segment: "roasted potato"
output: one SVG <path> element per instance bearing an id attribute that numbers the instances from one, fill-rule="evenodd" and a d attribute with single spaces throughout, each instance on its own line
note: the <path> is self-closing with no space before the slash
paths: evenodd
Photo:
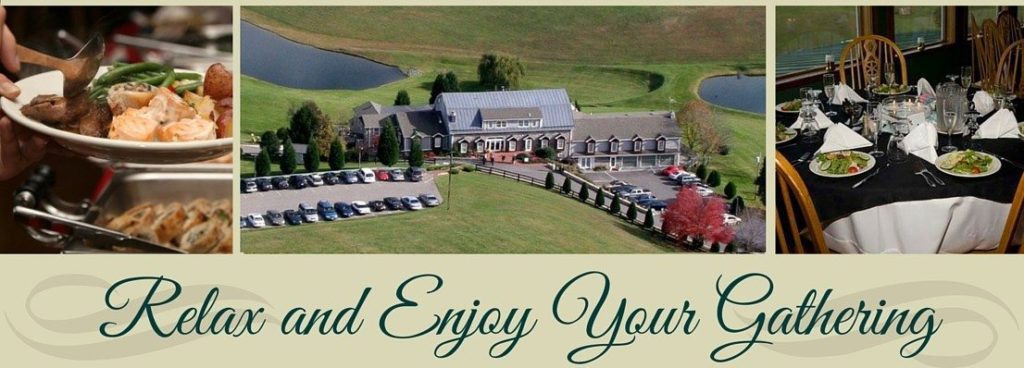
<path id="1" fill-rule="evenodd" d="M 233 96 L 233 76 L 231 72 L 221 64 L 218 63 L 211 66 L 207 71 L 204 79 L 203 88 L 203 92 L 215 100 L 220 100 L 225 98 L 229 98 Z"/>

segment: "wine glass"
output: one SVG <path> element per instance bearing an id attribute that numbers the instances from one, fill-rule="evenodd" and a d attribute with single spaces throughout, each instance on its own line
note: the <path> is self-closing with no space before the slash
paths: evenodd
<path id="1" fill-rule="evenodd" d="M 1000 84 L 1000 89 L 999 87 L 1001 98 L 1001 109 L 1012 109 L 1012 102 L 1016 97 L 1016 92 L 1014 82 L 1009 80 Z"/>
<path id="2" fill-rule="evenodd" d="M 907 107 L 901 105 L 895 112 L 895 119 L 891 121 L 890 126 L 893 132 L 888 149 L 890 151 L 889 158 L 890 162 L 899 164 L 906 161 L 909 157 L 907 153 L 902 150 L 903 144 L 903 139 L 905 134 L 909 133 L 909 127 L 910 123 L 908 117 L 910 112 Z"/>
<path id="3" fill-rule="evenodd" d="M 880 150 L 879 145 L 879 138 L 882 127 L 882 119 L 876 114 L 878 112 L 876 103 L 870 102 L 867 105 L 867 111 L 865 115 L 864 130 L 868 135 L 870 140 L 874 143 L 873 150 L 868 153 L 875 157 L 881 157 L 885 155 L 884 151 Z"/>
<path id="4" fill-rule="evenodd" d="M 815 112 L 812 107 L 812 104 L 808 101 L 804 101 L 800 114 L 801 124 L 801 136 L 802 134 L 801 142 L 806 143 L 815 143 L 819 142 L 818 131 L 817 124 L 815 120 Z"/>
<path id="5" fill-rule="evenodd" d="M 823 86 L 824 92 L 827 97 L 831 105 L 835 94 L 835 80 L 834 75 L 830 73 L 823 74 Z M 837 115 L 837 113 L 831 109 L 825 113 L 827 117 L 833 117 Z"/>
<path id="6" fill-rule="evenodd" d="M 965 90 L 971 87 L 973 79 L 973 67 L 968 65 L 969 66 L 962 66 L 960 76 L 960 84 Z"/>
<path id="7" fill-rule="evenodd" d="M 884 70 L 886 84 L 891 86 L 895 84 L 895 71 L 893 63 L 889 63 L 885 65 Z"/>
<path id="8" fill-rule="evenodd" d="M 958 115 L 960 114 L 961 102 L 957 97 L 951 96 L 943 101 L 943 114 L 942 118 L 948 138 L 947 145 L 941 147 L 939 151 L 945 153 L 954 151 L 958 149 L 952 144 L 952 138 L 955 127 L 958 121 Z"/>
<path id="9" fill-rule="evenodd" d="M 976 107 L 973 101 L 968 101 L 968 112 L 965 114 L 967 118 L 967 122 L 966 126 L 968 135 L 967 140 L 966 148 L 973 150 L 977 148 L 976 142 L 974 142 L 973 138 L 975 134 L 979 127 L 977 120 L 977 118 L 981 115 L 976 111 Z"/>
<path id="10" fill-rule="evenodd" d="M 876 74 L 868 76 L 868 90 L 869 100 L 874 101 L 877 97 L 875 91 L 877 87 L 879 87 L 880 83 L 879 76 Z"/>

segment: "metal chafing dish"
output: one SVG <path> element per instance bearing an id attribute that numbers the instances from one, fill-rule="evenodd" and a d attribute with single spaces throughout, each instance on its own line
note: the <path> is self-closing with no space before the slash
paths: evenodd
<path id="1" fill-rule="evenodd" d="M 108 253 L 117 248 L 150 253 L 184 253 L 179 249 L 150 242 L 98 226 L 109 217 L 118 215 L 139 204 L 152 203 L 188 202 L 202 197 L 210 200 L 231 199 L 233 192 L 231 165 L 194 164 L 168 166 L 140 165 L 108 167 L 93 193 L 93 197 L 75 202 L 66 201 L 51 194 L 50 189 L 56 181 L 55 173 L 47 166 L 39 166 L 15 194 L 13 214 L 16 220 L 23 224 L 30 235 L 38 241 L 58 248 L 65 253 Z"/>

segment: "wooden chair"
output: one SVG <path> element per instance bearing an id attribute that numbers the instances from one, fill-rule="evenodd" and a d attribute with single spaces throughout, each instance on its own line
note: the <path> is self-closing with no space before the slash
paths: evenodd
<path id="1" fill-rule="evenodd" d="M 999 59 L 998 70 L 995 80 L 999 86 L 1012 85 L 1019 97 L 1024 91 L 1024 40 L 1020 40 L 1008 46 L 1002 53 Z"/>
<path id="2" fill-rule="evenodd" d="M 1015 244 L 1016 235 L 1020 230 L 1022 210 L 1024 210 L 1024 174 L 1019 181 L 1009 214 L 1008 215 L 997 251 L 999 253 L 1024 253 L 1024 248 L 1020 243 Z"/>
<path id="3" fill-rule="evenodd" d="M 877 76 L 880 83 L 885 83 L 882 73 L 884 73 L 884 66 L 897 63 L 899 68 L 896 83 L 903 84 L 907 83 L 906 61 L 898 45 L 887 38 L 875 35 L 868 35 L 858 37 L 850 41 L 842 51 L 839 62 L 840 68 L 840 81 L 855 89 L 865 89 L 873 75 Z M 848 67 L 850 76 L 846 77 Z"/>
<path id="4" fill-rule="evenodd" d="M 776 203 L 776 227 L 777 247 L 780 253 L 831 253 L 825 242 L 821 223 L 806 186 L 796 170 L 782 154 L 776 151 L 777 194 L 781 197 L 781 203 Z M 801 230 L 798 221 L 797 210 L 805 223 L 805 230 Z M 792 238 L 793 246 L 788 243 Z M 811 243 L 804 246 L 805 241 Z M 780 208 L 784 211 L 780 214 Z"/>
<path id="5" fill-rule="evenodd" d="M 1021 24 L 1015 15 L 1012 14 L 1007 10 L 1000 11 L 996 21 L 997 29 L 1004 45 L 1009 45 L 1024 38 L 1024 34 L 1022 34 Z"/>

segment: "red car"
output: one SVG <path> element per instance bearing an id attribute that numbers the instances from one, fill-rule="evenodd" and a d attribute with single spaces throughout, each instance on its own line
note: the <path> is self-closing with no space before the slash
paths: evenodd
<path id="1" fill-rule="evenodd" d="M 378 182 L 379 181 L 388 181 L 390 180 L 390 176 L 387 170 L 376 170 L 375 172 L 375 176 Z"/>
<path id="2" fill-rule="evenodd" d="M 668 176 L 673 175 L 681 171 L 682 170 L 678 167 L 673 165 L 665 168 L 661 171 L 661 175 L 663 175 Z"/>

